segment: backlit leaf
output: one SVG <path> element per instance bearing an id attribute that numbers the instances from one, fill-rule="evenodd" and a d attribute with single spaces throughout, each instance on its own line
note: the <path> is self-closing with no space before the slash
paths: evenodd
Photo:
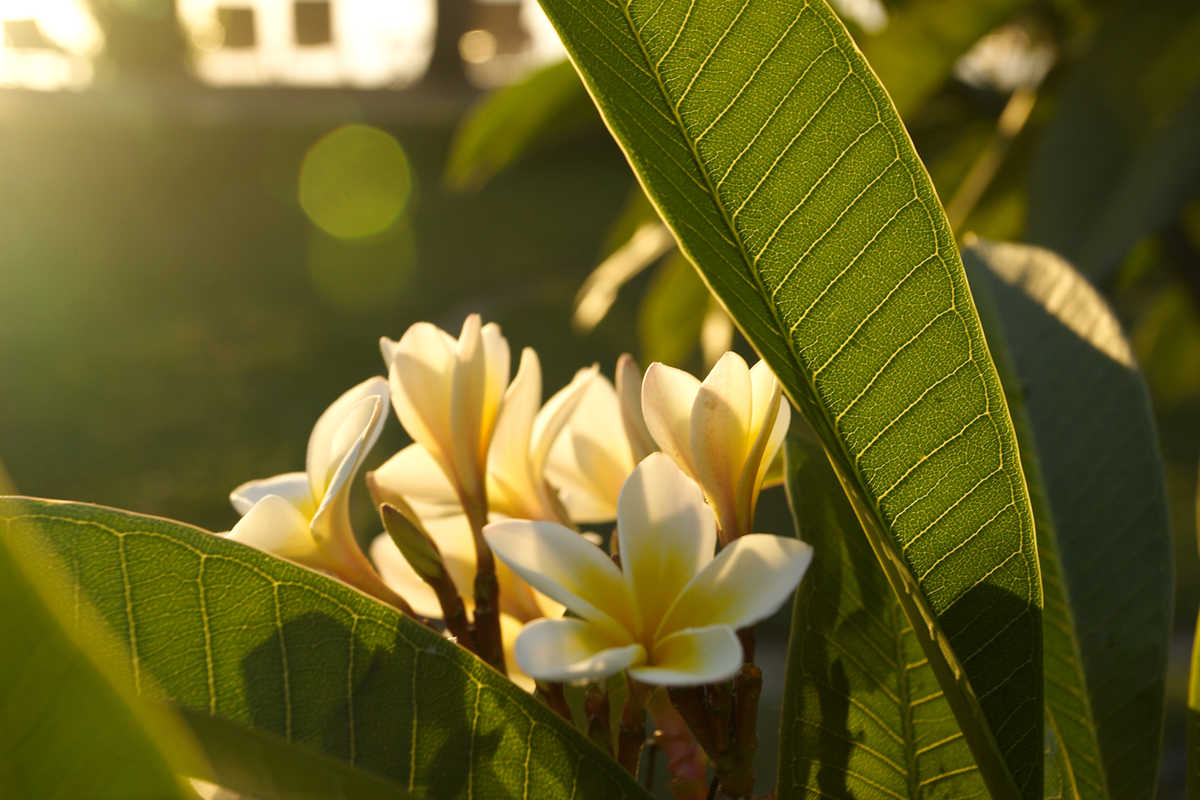
<path id="1" fill-rule="evenodd" d="M 326 777 L 330 796 L 382 796 L 380 781 L 388 781 L 400 791 L 435 797 L 642 797 L 645 793 L 615 764 L 547 708 L 461 648 L 389 608 L 333 580 L 229 540 L 179 523 L 86 505 L 22 499 L 0 500 L 0 529 L 8 539 L 32 539 L 59 553 L 80 596 L 88 599 L 124 643 L 131 682 L 143 694 L 160 697 L 183 709 L 213 758 L 228 759 L 213 765 L 220 783 L 270 796 L 295 797 L 295 790 L 247 770 L 242 751 L 269 764 L 289 756 L 299 775 L 321 775 L 321 769 L 304 769 L 303 760 L 333 761 L 365 773 L 359 783 L 377 789 L 364 794 L 336 773 Z M 305 790 L 326 794 L 321 783 Z"/>
<path id="2" fill-rule="evenodd" d="M 761 0 L 541 0 L 585 83 L 651 199 L 694 264 L 816 430 L 944 690 L 994 796 L 1040 797 L 1043 753 L 1040 607 L 1041 587 L 1031 513 L 1013 430 L 945 216 L 890 100 L 837 19 L 823 2 Z"/>

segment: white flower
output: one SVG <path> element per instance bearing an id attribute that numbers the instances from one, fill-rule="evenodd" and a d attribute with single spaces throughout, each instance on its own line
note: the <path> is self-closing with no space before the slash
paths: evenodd
<path id="1" fill-rule="evenodd" d="M 539 359 L 531 348 L 524 348 L 516 377 L 505 392 L 487 456 L 487 498 L 490 513 L 510 517 L 568 522 L 553 489 L 547 484 L 545 476 L 547 461 L 554 443 L 597 375 L 597 367 L 580 370 L 571 382 L 541 406 L 542 377 Z M 385 462 L 374 474 L 375 481 L 388 492 L 402 495 L 424 521 L 462 513 L 457 494 L 438 469 L 434 455 L 419 440 Z"/>
<path id="2" fill-rule="evenodd" d="M 811 547 L 798 540 L 762 534 L 745 535 L 713 557 L 716 540 L 715 520 L 698 487 L 664 455 L 652 454 L 636 467 L 620 494 L 617 526 L 623 568 L 619 568 L 599 549 L 569 529 L 550 522 L 508 520 L 488 525 L 484 534 L 495 554 L 533 587 L 567 606 L 578 618 L 537 620 L 524 628 L 516 642 L 516 659 L 522 670 L 537 679 L 555 681 L 596 679 L 628 669 L 630 677 L 645 683 L 664 685 L 700 685 L 730 678 L 743 663 L 742 648 L 735 631 L 765 618 L 781 605 L 799 582 L 811 560 Z"/>
<path id="3" fill-rule="evenodd" d="M 392 402 L 400 421 L 415 441 L 422 446 L 449 482 L 467 514 L 482 518 L 486 512 L 484 479 L 487 456 L 510 373 L 510 349 L 495 323 L 482 326 L 479 316 L 473 313 L 465 320 L 458 340 L 428 322 L 417 322 L 396 342 L 384 337 L 380 346 L 389 371 Z"/>
<path id="4" fill-rule="evenodd" d="M 561 616 L 563 608 L 560 604 L 535 591 L 503 564 L 499 563 L 496 571 L 500 588 L 499 595 L 500 626 L 508 677 L 530 692 L 534 688 L 532 679 L 519 670 L 514 654 L 515 641 L 523 624 L 534 619 Z M 423 525 L 438 547 L 444 564 L 469 614 L 475 610 L 472 593 L 476 569 L 476 558 L 471 529 L 465 517 L 460 514 L 454 516 L 423 520 Z M 408 601 L 416 614 L 432 619 L 442 619 L 442 609 L 434 591 L 416 572 L 400 552 L 387 533 L 377 537 L 370 546 L 370 556 L 388 586 Z"/>
<path id="5" fill-rule="evenodd" d="M 616 518 L 617 502 L 621 487 L 639 461 L 657 449 L 642 418 L 640 390 L 641 374 L 632 357 L 625 353 L 617 362 L 616 387 L 601 375 L 594 380 L 551 450 L 547 467 L 547 478 L 560 491 L 560 498 L 571 520 L 576 523 L 608 523 Z"/>
<path id="6" fill-rule="evenodd" d="M 349 517 L 349 498 L 352 481 L 385 423 L 389 391 L 386 380 L 376 376 L 354 387 L 337 399 L 318 419 L 309 438 L 305 472 L 294 472 L 242 484 L 231 493 L 230 500 L 242 518 L 227 535 L 233 539 L 315 569 L 326 571 L 391 603 L 398 599 L 386 588 L 356 543 Z"/>
<path id="7" fill-rule="evenodd" d="M 743 358 L 729 351 L 719 360 L 702 383 L 686 372 L 656 362 L 648 368 L 642 386 L 642 407 L 646 424 L 658 446 L 699 483 L 717 515 L 721 541 L 727 543 L 751 530 L 758 496 L 769 468 L 786 435 L 790 419 L 790 407 L 782 397 L 778 380 L 762 360 L 749 370 Z"/>

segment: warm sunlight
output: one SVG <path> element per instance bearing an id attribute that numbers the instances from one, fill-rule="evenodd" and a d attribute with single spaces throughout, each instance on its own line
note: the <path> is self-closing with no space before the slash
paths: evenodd
<path id="1" fill-rule="evenodd" d="M 0 0 L 0 86 L 41 89 L 79 88 L 88 84 L 93 76 L 91 60 L 102 47 L 103 36 L 81 0 Z"/>

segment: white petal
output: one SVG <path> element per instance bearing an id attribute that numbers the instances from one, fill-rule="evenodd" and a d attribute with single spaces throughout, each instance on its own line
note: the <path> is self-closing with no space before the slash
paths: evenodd
<path id="1" fill-rule="evenodd" d="M 725 542 L 752 529 L 757 500 L 767 471 L 786 434 L 790 413 L 787 401 L 782 396 L 779 383 L 763 361 L 759 361 L 750 372 L 753 389 L 753 414 L 749 433 L 752 440 L 737 480 L 736 505 L 736 527 L 723 533 Z"/>
<path id="2" fill-rule="evenodd" d="M 693 405 L 701 384 L 695 377 L 683 371 L 655 362 L 647 369 L 642 385 L 641 402 L 645 424 L 658 447 L 673 458 L 680 467 L 694 477 L 695 473 L 692 457 L 690 439 L 690 422 Z"/>
<path id="3" fill-rule="evenodd" d="M 546 463 L 546 479 L 560 491 L 560 497 L 574 523 L 608 522 L 615 519 L 617 500 L 621 486 L 634 467 L 621 418 L 620 403 L 611 383 L 600 374 L 592 381 L 563 432 L 554 443 Z"/>
<path id="4" fill-rule="evenodd" d="M 568 385 L 554 394 L 537 414 L 534 422 L 529 461 L 529 467 L 536 481 L 543 480 L 547 460 L 554 443 L 586 394 L 591 383 L 598 374 L 598 366 L 594 366 L 579 370 Z"/>
<path id="5" fill-rule="evenodd" d="M 716 508 L 724 539 L 745 532 L 739 529 L 737 486 L 750 444 L 750 428 L 752 409 L 750 370 L 739 355 L 727 351 L 712 369 L 697 392 L 690 420 L 690 442 L 695 476 Z"/>
<path id="6" fill-rule="evenodd" d="M 760 360 L 750 371 L 751 375 L 754 413 L 751 428 L 755 440 L 747 459 L 746 470 L 743 474 L 743 480 L 751 479 L 755 496 L 785 437 L 790 419 L 790 405 L 782 395 L 780 384 L 765 362 Z M 753 520 L 746 520 L 749 525 Z"/>
<path id="7" fill-rule="evenodd" d="M 551 465 L 547 470 L 547 479 L 559 489 L 560 498 L 571 520 L 576 524 L 610 522 L 616 519 L 618 498 L 622 485 L 632 471 L 634 465 L 628 459 L 628 454 L 609 446 L 579 431 L 570 431 L 561 436 L 551 457 Z"/>
<path id="8" fill-rule="evenodd" d="M 536 679 L 560 682 L 601 678 L 618 673 L 645 660 L 645 650 L 641 645 L 615 640 L 602 628 L 577 619 L 539 620 L 526 625 L 517 639 L 515 647 L 516 661 L 524 672 Z"/>
<path id="9" fill-rule="evenodd" d="M 442 609 L 433 590 L 412 568 L 393 542 L 388 534 L 384 533 L 374 539 L 369 548 L 370 558 L 380 576 L 388 587 L 407 601 L 418 615 L 434 619 L 441 619 Z"/>
<path id="10" fill-rule="evenodd" d="M 341 460 L 331 477 L 312 520 L 313 531 L 319 537 L 329 534 L 334 530 L 343 529 L 342 534 L 351 536 L 349 528 L 349 496 L 353 479 L 379 433 L 386 418 L 384 413 L 385 405 L 378 397 L 368 397 L 360 401 L 350 412 L 334 435 L 333 446 L 339 450 L 344 450 Z M 310 472 L 309 477 L 311 484 L 313 476 Z"/>
<path id="11" fill-rule="evenodd" d="M 725 547 L 717 556 L 686 588 L 659 628 L 657 635 L 662 636 L 685 629 L 711 625 L 727 625 L 735 629 L 745 627 L 768 617 L 780 607 L 800 582 L 811 561 L 812 547 L 797 539 L 766 534 L 749 534 L 741 537 Z"/>
<path id="12" fill-rule="evenodd" d="M 483 417 L 486 393 L 487 365 L 486 356 L 480 334 L 481 323 L 478 314 L 471 314 L 465 319 L 456 348 L 456 363 L 453 371 L 449 410 L 449 450 L 459 486 L 472 498 L 482 498 L 488 444 L 493 429 L 490 425 L 485 429 Z"/>
<path id="13" fill-rule="evenodd" d="M 511 360 L 509 345 L 494 322 L 483 326 L 480 333 L 486 362 L 485 373 L 485 387 L 481 420 L 481 432 L 485 439 L 490 437 L 495 426 L 506 388 L 509 384 Z"/>
<path id="14" fill-rule="evenodd" d="M 387 337 L 381 337 L 380 342 L 380 347 L 386 370 L 390 370 L 394 355 L 398 346 L 398 342 Z"/>
<path id="15" fill-rule="evenodd" d="M 516 641 L 524 625 L 521 620 L 513 616 L 502 612 L 500 616 L 500 628 L 507 675 L 511 681 L 527 692 L 533 692 L 536 687 L 533 678 L 522 671 L 516 660 Z"/>
<path id="16" fill-rule="evenodd" d="M 618 512 L 619 549 L 623 570 L 631 588 L 639 632 L 651 633 L 687 584 L 712 559 L 716 541 L 715 521 L 711 510 L 705 503 L 700 488 L 666 455 L 656 452 L 643 460 L 634 470 L 621 491 Z"/>
<path id="17" fill-rule="evenodd" d="M 288 501 L 277 495 L 267 495 L 261 499 L 245 514 L 228 534 L 228 538 L 290 560 L 318 568 L 322 563 L 316 543 L 311 534 L 308 519 Z"/>
<path id="18" fill-rule="evenodd" d="M 681 686 L 710 684 L 731 678 L 743 664 L 743 650 L 734 630 L 724 624 L 681 631 L 655 642 L 647 665 L 629 669 L 630 677 L 648 684 L 671 686 Z"/>
<path id="19" fill-rule="evenodd" d="M 390 348 L 392 358 L 389 368 L 389 382 L 392 403 L 402 425 L 413 439 L 424 447 L 442 467 L 450 480 L 454 479 L 449 443 L 450 437 L 449 413 L 455 358 L 455 340 L 442 330 L 427 322 L 417 322 L 391 348 L 381 344 L 386 353 Z"/>
<path id="20" fill-rule="evenodd" d="M 786 438 L 790 424 L 791 409 L 789 402 L 786 397 L 781 397 L 780 405 L 764 447 L 758 471 L 755 477 L 754 496 L 761 490 Z"/>
<path id="21" fill-rule="evenodd" d="M 621 573 L 604 552 L 574 531 L 552 522 L 505 520 L 484 527 L 484 536 L 495 555 L 532 587 L 562 604 L 583 618 L 606 628 L 614 636 L 628 635 L 634 624 L 628 591 Z"/>
<path id="22" fill-rule="evenodd" d="M 383 463 L 374 473 L 376 482 L 387 491 L 401 495 L 424 520 L 428 516 L 442 516 L 461 512 L 457 495 L 437 463 L 424 447 L 415 443 L 403 449 Z"/>
<path id="23" fill-rule="evenodd" d="M 277 495 L 286 500 L 308 519 L 316 511 L 316 503 L 312 496 L 307 474 L 300 472 L 292 472 L 264 479 L 247 482 L 234 489 L 230 496 L 231 503 L 239 514 L 245 515 L 255 504 L 268 495 Z"/>
<path id="24" fill-rule="evenodd" d="M 751 425 L 751 430 L 756 432 L 763 427 L 768 417 L 768 413 L 774 402 L 774 396 L 780 392 L 781 388 L 777 379 L 765 361 L 759 360 L 749 371 L 751 382 L 751 390 L 753 401 L 753 413 Z"/>
<path id="25" fill-rule="evenodd" d="M 333 541 L 338 543 L 338 548 L 355 560 L 362 560 L 362 555 L 354 538 L 349 515 L 349 498 L 353 480 L 371 445 L 377 439 L 385 417 L 383 404 L 376 396 L 362 399 L 350 412 L 334 435 L 333 446 L 346 449 L 310 521 L 310 529 L 319 542 Z M 314 476 L 310 471 L 309 478 L 311 484 Z"/>
<path id="26" fill-rule="evenodd" d="M 488 496 L 490 507 L 509 516 L 526 516 L 524 507 L 529 497 L 536 496 L 536 490 L 531 481 L 529 465 L 531 441 L 535 417 L 541 401 L 542 383 L 540 363 L 535 351 L 524 347 L 516 375 L 506 391 L 496 424 L 488 456 L 489 489 Z"/>
<path id="27" fill-rule="evenodd" d="M 384 411 L 389 401 L 389 383 L 382 377 L 373 377 L 346 391 L 325 410 L 315 424 L 309 438 L 306 457 L 306 468 L 314 497 L 322 498 L 330 486 L 347 473 L 352 474 L 358 469 L 362 459 L 378 438 L 385 421 Z M 347 463 L 347 456 L 353 456 L 351 463 Z"/>
<path id="28" fill-rule="evenodd" d="M 623 428 L 631 447 L 633 459 L 636 462 L 658 449 L 645 423 L 642 405 L 642 373 L 635 360 L 628 354 L 622 354 L 617 361 L 615 376 L 616 393 L 619 398 L 620 410 Z"/>

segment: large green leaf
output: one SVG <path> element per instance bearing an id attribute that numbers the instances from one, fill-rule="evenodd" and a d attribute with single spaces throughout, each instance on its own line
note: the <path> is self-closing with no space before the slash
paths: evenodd
<path id="1" fill-rule="evenodd" d="M 1040 795 L 1042 769 L 1041 590 L 1032 517 L 1008 412 L 944 214 L 893 106 L 840 23 L 824 3 L 771 0 L 541 0 L 590 91 L 647 192 L 694 264 L 816 430 L 958 718 L 994 795 Z"/>
<path id="2" fill-rule="evenodd" d="M 886 579 L 819 443 L 795 422 L 786 444 L 787 486 L 799 536 L 814 547 L 814 559 L 797 595 L 792 621 L 781 729 L 778 790 L 780 800 L 810 797 L 987 798 L 987 792 L 967 743 L 909 622 Z"/>
<path id="3" fill-rule="evenodd" d="M 166 698 L 184 711 L 214 760 L 217 779 L 250 790 L 241 780 L 252 779 L 238 754 L 248 747 L 253 757 L 271 762 L 286 756 L 301 770 L 305 759 L 356 766 L 364 774 L 357 783 L 347 783 L 348 769 L 306 789 L 321 795 L 384 796 L 380 779 L 393 782 L 394 790 L 436 797 L 645 797 L 631 778 L 560 718 L 463 649 L 383 605 L 335 581 L 218 536 L 178 523 L 85 505 L 21 499 L 0 500 L 0 515 L 7 536 L 41 541 L 60 554 L 80 595 L 90 600 L 126 645 L 132 683 L 144 694 Z M 271 785 L 269 776 L 252 787 L 276 796 L 294 796 L 295 787 Z M 320 768 L 301 773 L 320 777 Z"/>
<path id="4" fill-rule="evenodd" d="M 1073 782 L 1084 797 L 1133 799 L 1154 797 L 1163 719 L 1167 658 L 1172 615 L 1171 543 L 1161 460 L 1149 396 L 1117 319 L 1096 290 L 1063 259 L 1038 247 L 975 241 L 964 253 L 976 297 L 983 296 L 989 343 L 1001 364 L 1009 403 L 1021 429 L 1022 456 L 1033 497 L 1045 594 L 1044 630 L 1046 697 Z"/>
<path id="5" fill-rule="evenodd" d="M 135 697 L 110 661 L 98 627 L 88 617 L 88 609 L 59 585 L 47 560 L 53 557 L 33 542 L 11 548 L 6 538 L 0 538 L 0 637 L 0 702 L 4 722 L 0 729 L 0 796 L 18 798 L 122 797 L 184 798 L 186 793 L 174 771 L 195 758 L 184 738 L 176 735 L 181 727 L 166 715 Z"/>

